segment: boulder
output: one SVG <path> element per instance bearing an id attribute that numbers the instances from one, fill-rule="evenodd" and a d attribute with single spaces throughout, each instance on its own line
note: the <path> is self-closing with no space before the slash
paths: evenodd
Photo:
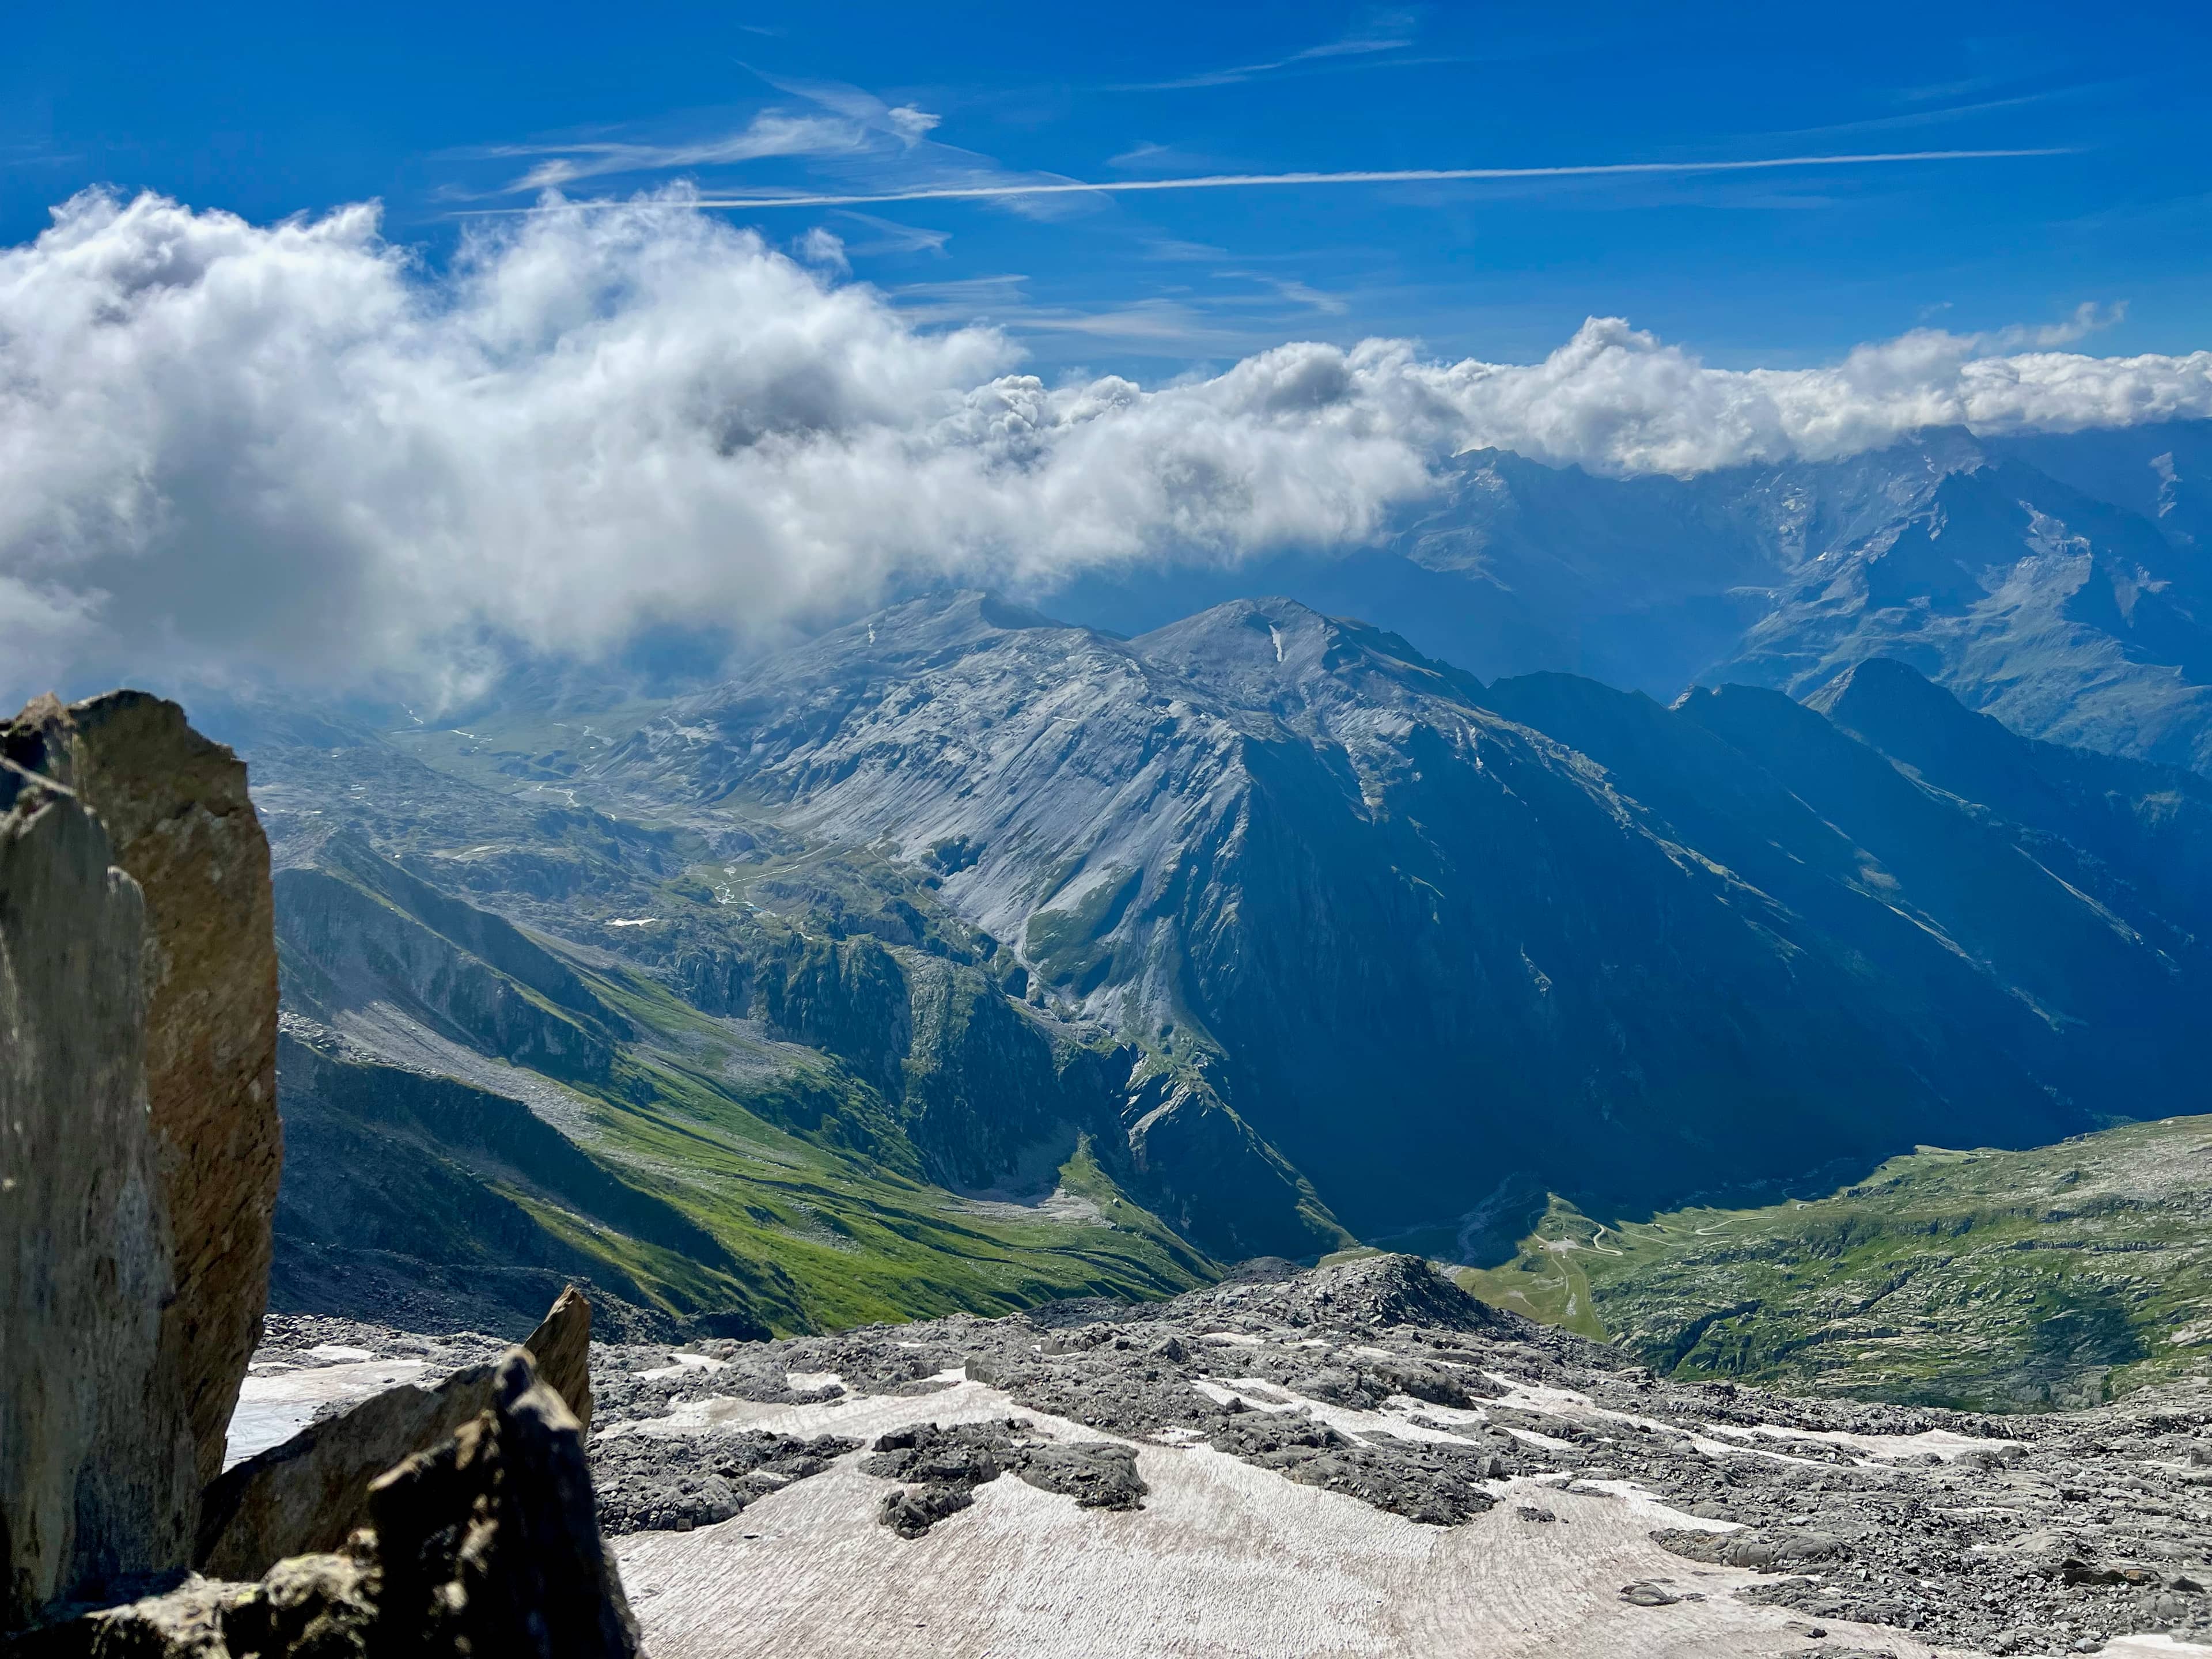
<path id="1" fill-rule="evenodd" d="M 201 1510 L 195 1561 L 201 1571 L 233 1581 L 254 1577 L 286 1556 L 335 1551 L 369 1517 L 369 1481 L 409 1456 L 441 1443 L 491 1406 L 499 1369 L 485 1364 L 459 1370 L 434 1389 L 404 1385 L 386 1390 L 229 1469 L 207 1488 Z M 572 1285 L 523 1345 L 580 1421 L 590 1408 L 587 1362 L 591 1314 L 588 1301 Z"/>
<path id="2" fill-rule="evenodd" d="M 161 1195 L 173 1238 L 173 1287 L 161 1316 L 163 1364 L 183 1392 L 202 1485 L 221 1472 L 227 1430 L 264 1310 L 282 1147 L 275 1085 L 277 986 L 268 845 L 248 797 L 246 766 L 228 749 L 195 732 L 176 703 L 122 690 L 65 707 L 50 696 L 34 701 L 0 732 L 0 754 L 71 788 L 106 828 L 113 860 L 143 890 L 149 924 L 143 1066 Z"/>
<path id="3" fill-rule="evenodd" d="M 518 1347 L 496 1366 L 488 1407 L 441 1443 L 377 1477 L 366 1494 L 374 1526 L 356 1532 L 340 1550 L 283 1559 L 253 1583 L 194 1579 L 169 1592 L 50 1626 L 25 1639 L 9 1659 L 635 1659 L 639 1640 L 617 1572 L 598 1530 L 580 1425 Z"/>
<path id="4" fill-rule="evenodd" d="M 198 1480 L 182 1393 L 161 1352 L 161 1309 L 173 1286 L 171 1253 L 145 1083 L 145 908 L 138 884 L 115 867 L 104 825 L 69 788 L 0 761 L 0 1632 L 27 1624 L 56 1600 L 86 1601 L 185 1563 Z"/>

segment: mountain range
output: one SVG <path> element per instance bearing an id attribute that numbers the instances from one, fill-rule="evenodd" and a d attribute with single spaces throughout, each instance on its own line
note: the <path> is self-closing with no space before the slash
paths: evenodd
<path id="1" fill-rule="evenodd" d="M 1206 1070 L 1230 1105 L 1363 1237 L 1465 1213 L 1509 1170 L 1613 1205 L 1790 1177 L 1918 1139 L 2050 1140 L 2144 1101 L 2197 1098 L 2191 1011 L 2203 994 L 2205 787 L 2191 774 L 2038 748 L 1886 659 L 1830 685 L 1817 708 L 1752 687 L 1697 692 L 1673 708 L 1573 678 L 1539 674 L 1481 685 L 1382 633 L 1275 600 L 1229 605 L 1124 642 L 969 598 L 884 612 L 665 712 L 590 766 L 591 784 L 633 811 L 684 812 L 702 830 L 729 801 L 757 802 L 798 832 L 939 871 L 941 902 L 993 942 L 994 971 L 1012 993 Z"/>
<path id="2" fill-rule="evenodd" d="M 1919 1143 L 2032 1146 L 2123 1119 L 2207 1109 L 2196 1016 L 2206 990 L 2212 786 L 2193 771 L 2026 738 L 1889 656 L 1855 664 L 1802 701 L 1759 685 L 1699 688 L 1671 705 L 1564 673 L 1479 679 L 1382 630 L 1279 599 L 1233 601 L 1127 640 L 970 592 L 896 605 L 677 701 L 568 704 L 521 696 L 460 726 L 383 728 L 288 706 L 234 712 L 272 841 L 288 1034 L 279 1061 L 291 1152 L 279 1215 L 275 1306 L 463 1318 L 539 1305 L 553 1276 L 591 1279 L 617 1329 L 799 1330 L 902 1313 L 1004 1310 L 1068 1293 L 1162 1294 L 1259 1254 L 1305 1257 L 1382 1239 L 1458 1261 L 1510 1247 L 1553 1192 L 1593 1217 L 1630 1219 L 1687 1202 L 1826 1190 Z"/>
<path id="3" fill-rule="evenodd" d="M 1467 452 L 1449 463 L 1440 494 L 1371 548 L 1345 556 L 1287 556 L 1229 568 L 1194 567 L 1083 580 L 1051 596 L 1054 612 L 1133 635 L 1227 599 L 1273 591 L 1398 632 L 1425 653 L 1489 678 L 1545 671 L 1575 672 L 1669 701 L 1691 684 L 1756 684 L 1805 696 L 1869 656 L 1899 659 L 2027 735 L 2197 769 L 2212 768 L 2212 422 L 2183 422 L 2013 438 L 1933 428 L 1887 447 L 1838 460 L 1724 468 L 1691 477 L 1606 477 L 1492 449 Z"/>

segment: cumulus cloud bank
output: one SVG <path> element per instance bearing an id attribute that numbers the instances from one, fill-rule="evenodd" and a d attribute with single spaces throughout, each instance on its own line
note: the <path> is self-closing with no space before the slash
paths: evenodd
<path id="1" fill-rule="evenodd" d="M 1922 331 L 1811 371 L 1720 371 L 1616 319 L 1593 319 L 1540 364 L 1433 362 L 1406 341 L 1281 345 L 1212 379 L 1147 390 L 1119 377 L 1055 386 L 1021 372 L 1017 346 L 994 329 L 921 330 L 870 289 L 788 258 L 672 195 L 607 211 L 550 210 L 478 235 L 441 274 L 383 240 L 368 205 L 264 228 L 159 198 L 72 200 L 37 241 L 0 254 L 0 614 L 21 684 L 98 672 L 356 683 L 377 677 L 436 680 L 490 641 L 589 655 L 666 622 L 760 632 L 859 601 L 902 574 L 1019 582 L 1133 562 L 1363 544 L 1430 489 L 1450 453 L 1486 445 L 1615 475 L 1848 455 L 1938 422 L 1994 432 L 2081 428 L 2212 414 L 2212 353 L 2110 360 Z"/>

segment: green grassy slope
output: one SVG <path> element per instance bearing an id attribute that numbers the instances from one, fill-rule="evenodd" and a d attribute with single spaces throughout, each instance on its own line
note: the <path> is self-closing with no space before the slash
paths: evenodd
<path id="1" fill-rule="evenodd" d="M 367 1243 L 449 1264 L 520 1261 L 584 1272 L 647 1310 L 679 1319 L 735 1313 L 780 1334 L 965 1310 L 994 1314 L 1067 1295 L 1168 1296 L 1214 1277 L 1216 1266 L 1121 1191 L 1080 1140 L 1056 1171 L 1061 1199 L 1051 1205 L 971 1201 L 931 1182 L 880 1093 L 830 1055 L 749 1036 L 738 1023 L 706 1017 L 646 976 L 619 969 L 580 971 L 592 992 L 633 1027 L 604 1077 L 571 1076 L 559 1085 L 569 1107 L 565 1139 L 504 1097 L 449 1085 L 452 1101 L 504 1106 L 514 1119 L 502 1141 L 491 1141 L 457 1117 L 450 1102 L 405 1117 L 406 1152 L 464 1170 L 481 1184 L 443 1201 L 434 1219 L 415 1206 Z M 356 1234 L 373 1176 L 347 1140 L 315 1163 L 295 1162 L 303 1217 L 316 1206 L 346 1220 L 317 1231 L 330 1248 Z M 393 1117 L 396 1094 L 417 1084 L 410 1073 L 356 1067 L 360 1085 L 318 1104 L 321 1121 L 343 1114 L 349 1133 Z M 537 1225 L 525 1253 L 517 1232 L 517 1206 Z M 319 1143 L 301 1139 L 300 1158 L 315 1161 Z"/>
<path id="2" fill-rule="evenodd" d="M 1825 1199 L 1746 1210 L 1687 1209 L 1639 1224 L 1605 1226 L 1555 1200 L 1510 1262 L 1459 1274 L 1466 1287 L 1496 1304 L 1620 1343 L 1660 1370 L 1684 1376 L 1743 1379 L 1845 1396 L 2003 1411 L 2087 1403 L 2156 1382 L 2212 1372 L 2212 1117 L 2136 1123 L 2032 1151 L 1923 1151 L 1890 1161 L 1867 1180 Z"/>
<path id="3" fill-rule="evenodd" d="M 1058 1169 L 1058 1188 L 1084 1203 L 1042 1206 L 971 1201 L 927 1181 L 875 1090 L 830 1057 L 780 1044 L 772 1057 L 727 1023 L 702 1015 L 644 976 L 618 971 L 592 976 L 596 989 L 648 1034 L 629 1048 L 605 1089 L 579 1091 L 592 1099 L 591 1153 L 696 1221 L 737 1258 L 773 1267 L 790 1291 L 758 1316 L 779 1332 L 969 1310 L 993 1314 L 1071 1295 L 1166 1296 L 1207 1280 L 1218 1268 L 1123 1194 L 1082 1143 Z"/>

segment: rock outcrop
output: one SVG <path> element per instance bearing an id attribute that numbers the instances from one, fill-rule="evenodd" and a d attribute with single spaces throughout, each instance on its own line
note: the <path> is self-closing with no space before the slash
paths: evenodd
<path id="1" fill-rule="evenodd" d="M 1079 1508 L 1137 1510 L 1150 1489 L 1137 1470 L 1134 1449 L 1115 1442 L 1087 1442 L 1060 1445 L 1037 1437 L 1024 1419 L 1011 1419 L 1000 1422 L 943 1426 L 932 1423 L 896 1430 L 880 1437 L 860 1468 L 872 1477 L 908 1483 L 884 1496 L 878 1510 L 879 1522 L 908 1540 L 920 1538 L 937 1522 L 972 1505 L 974 1489 L 1009 1472 L 1041 1490 L 1073 1497 Z"/>
<path id="2" fill-rule="evenodd" d="M 14 1659 L 380 1659 L 388 1656 L 532 1659 L 629 1659 L 638 1651 L 635 1626 L 596 1523 L 581 1425 L 518 1348 L 497 1366 L 487 1407 L 443 1441 L 381 1474 L 366 1493 L 374 1528 L 355 1532 L 340 1550 L 284 1559 L 252 1584 L 196 1579 L 176 1590 L 49 1628 L 23 1643 Z"/>
<path id="3" fill-rule="evenodd" d="M 484 1364 L 457 1371 L 434 1389 L 404 1385 L 386 1390 L 224 1473 L 205 1492 L 194 1564 L 203 1571 L 228 1580 L 254 1578 L 288 1556 L 336 1551 L 371 1515 L 370 1483 L 382 1472 L 446 1439 L 492 1406 L 502 1370 Z M 587 1423 L 591 1402 L 587 1369 L 591 1312 L 587 1300 L 570 1286 L 524 1345 L 544 1379 L 580 1422 Z"/>
<path id="4" fill-rule="evenodd" d="M 161 1310 L 173 1285 L 169 1237 L 148 1112 L 145 1072 L 146 988 L 140 967 L 147 923 L 139 884 L 112 866 L 110 840 L 99 819 L 66 787 L 0 761 L 0 1631 L 26 1624 L 57 1599 L 80 1599 L 185 1562 L 198 1480 L 178 1377 L 161 1351 Z"/>
<path id="5" fill-rule="evenodd" d="M 264 1310 L 282 1148 L 275 1084 L 277 983 L 268 845 L 248 798 L 246 766 L 228 749 L 195 732 L 176 703 L 124 690 L 65 707 L 49 696 L 34 702 L 0 733 L 0 753 L 71 788 L 106 828 L 114 863 L 143 889 L 147 921 L 144 1070 L 161 1200 L 173 1239 L 173 1291 L 161 1312 L 161 1363 L 183 1390 L 201 1483 L 221 1472 L 226 1430 Z"/>
<path id="6" fill-rule="evenodd" d="M 540 1379 L 561 1396 L 587 1435 L 591 1425 L 592 1400 L 589 1369 L 592 1313 L 590 1303 L 580 1291 L 572 1285 L 563 1290 L 544 1320 L 522 1345 L 532 1354 Z"/>
<path id="7" fill-rule="evenodd" d="M 556 1659 L 594 1659 L 636 1652 L 636 1632 L 619 1579 L 598 1530 L 582 1427 L 556 1393 L 539 1380 L 526 1351 L 511 1351 L 495 1374 L 490 1407 L 443 1444 L 413 1457 L 375 1482 L 369 1496 L 382 1571 L 382 1619 L 414 1635 L 415 1651 L 463 1655 L 509 1654 Z"/>

